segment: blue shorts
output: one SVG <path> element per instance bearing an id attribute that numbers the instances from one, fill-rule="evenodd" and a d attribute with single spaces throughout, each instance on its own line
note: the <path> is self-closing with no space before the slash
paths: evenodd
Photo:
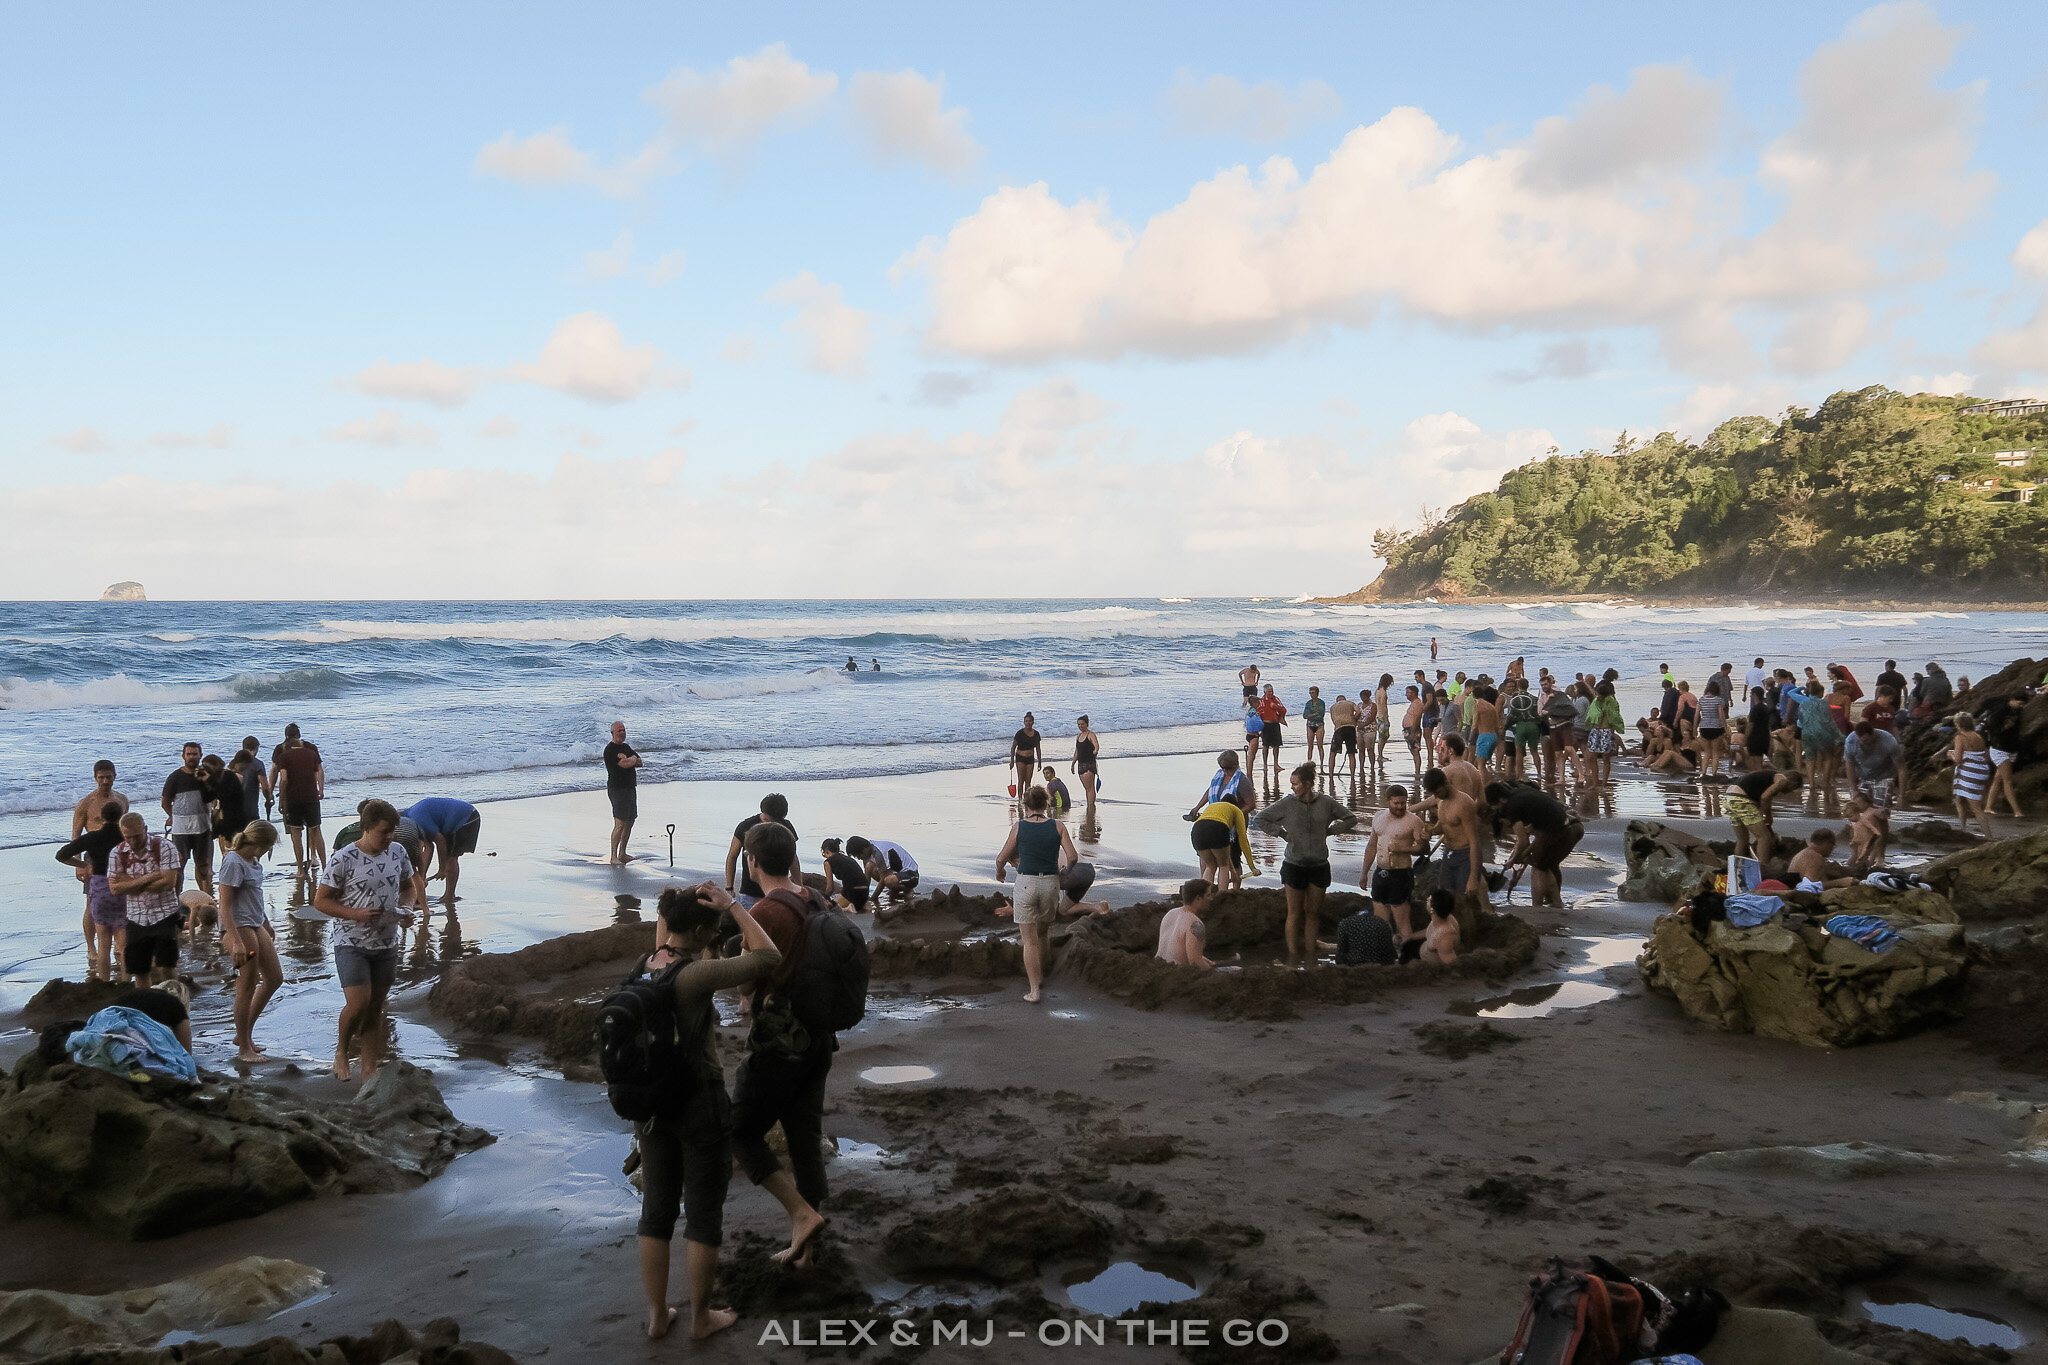
<path id="1" fill-rule="evenodd" d="M 1486 732 L 1475 736 L 1475 750 L 1478 757 L 1482 760 L 1490 758 L 1498 744 L 1499 736 L 1496 732 Z"/>

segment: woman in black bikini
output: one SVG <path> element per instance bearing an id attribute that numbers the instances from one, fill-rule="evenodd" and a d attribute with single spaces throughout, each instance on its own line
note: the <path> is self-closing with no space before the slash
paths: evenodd
<path id="1" fill-rule="evenodd" d="M 1042 737 L 1035 727 L 1035 716 L 1027 711 L 1022 728 L 1014 733 L 1010 760 L 1015 771 L 1015 788 L 1013 795 L 1020 801 L 1031 788 L 1033 775 L 1040 762 Z"/>
<path id="2" fill-rule="evenodd" d="M 1084 792 L 1086 808 L 1092 809 L 1096 801 L 1097 775 L 1097 762 L 1100 750 L 1099 736 L 1091 730 L 1088 716 L 1082 715 L 1077 720 L 1078 730 L 1075 742 L 1075 754 L 1069 769 L 1077 777 Z"/>

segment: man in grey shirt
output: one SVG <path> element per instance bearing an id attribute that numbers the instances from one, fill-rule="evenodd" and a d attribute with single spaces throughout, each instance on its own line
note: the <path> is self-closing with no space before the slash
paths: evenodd
<path id="1" fill-rule="evenodd" d="M 1903 745 L 1891 734 L 1877 729 L 1871 722 L 1864 720 L 1857 723 L 1844 742 L 1844 754 L 1855 790 L 1869 799 L 1873 807 L 1888 814 L 1905 785 Z"/>
<path id="2" fill-rule="evenodd" d="M 1317 769 L 1313 763 L 1303 763 L 1291 773 L 1292 792 L 1257 813 L 1252 822 L 1264 833 L 1284 837 L 1286 848 L 1281 871 L 1287 906 L 1285 928 L 1287 964 L 1290 968 L 1315 964 L 1320 908 L 1331 879 L 1328 846 L 1329 835 L 1357 828 L 1357 817 L 1333 796 L 1316 790 Z"/>

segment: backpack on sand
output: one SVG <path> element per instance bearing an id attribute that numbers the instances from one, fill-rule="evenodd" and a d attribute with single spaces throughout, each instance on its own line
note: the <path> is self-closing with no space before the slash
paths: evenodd
<path id="1" fill-rule="evenodd" d="M 869 949 L 855 921 L 809 892 L 801 898 L 779 889 L 770 896 L 798 911 L 803 921 L 800 960 L 795 973 L 783 990 L 798 1021 L 814 1035 L 836 1033 L 855 1027 L 863 1020 L 870 977 Z"/>
<path id="2" fill-rule="evenodd" d="M 621 1117 L 635 1122 L 681 1114 L 702 1084 L 703 1039 L 699 1036 L 685 1037 L 675 1008 L 674 979 L 687 962 L 678 962 L 648 976 L 644 958 L 638 968 L 601 1005 L 597 1023 L 599 1063 L 613 1110 Z"/>
<path id="3" fill-rule="evenodd" d="M 1500 1357 L 1501 1365 L 1620 1365 L 1640 1359 L 1644 1352 L 1645 1299 L 1633 1283 L 1568 1269 L 1561 1259 L 1553 1259 L 1551 1271 L 1531 1278 L 1528 1300 L 1513 1340 Z"/>

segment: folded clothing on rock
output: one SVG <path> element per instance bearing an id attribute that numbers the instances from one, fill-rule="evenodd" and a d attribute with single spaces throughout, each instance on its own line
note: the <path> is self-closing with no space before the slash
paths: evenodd
<path id="1" fill-rule="evenodd" d="M 1759 894 L 1728 895 L 1725 904 L 1728 922 L 1738 928 L 1752 928 L 1767 922 L 1780 913 L 1784 903 L 1779 897 Z"/>
<path id="2" fill-rule="evenodd" d="M 1838 915 L 1827 919 L 1824 928 L 1831 934 L 1848 939 L 1873 952 L 1884 952 L 1898 942 L 1898 933 L 1885 919 L 1871 915 Z"/>
<path id="3" fill-rule="evenodd" d="M 110 1005 L 95 1013 L 65 1041 L 65 1051 L 72 1061 L 136 1081 L 144 1081 L 153 1075 L 196 1082 L 197 1064 L 169 1028 L 138 1009 Z"/>

